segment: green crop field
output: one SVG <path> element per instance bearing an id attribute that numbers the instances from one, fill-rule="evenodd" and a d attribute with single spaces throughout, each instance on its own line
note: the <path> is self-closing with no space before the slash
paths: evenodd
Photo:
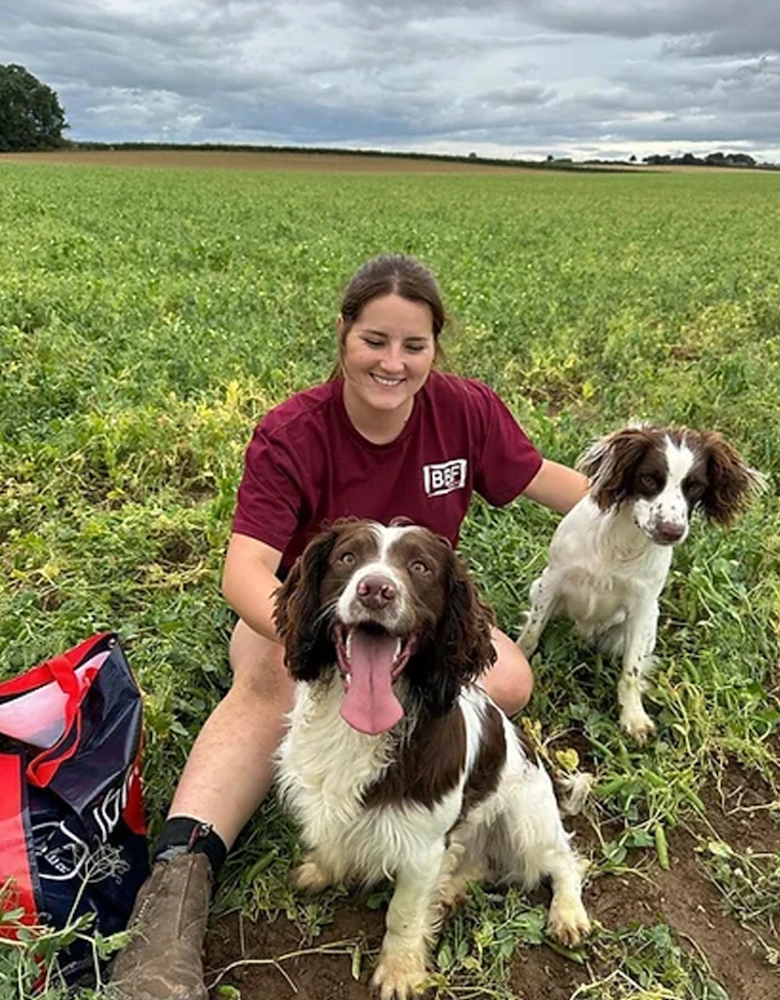
<path id="1" fill-rule="evenodd" d="M 145 695 L 144 787 L 152 834 L 157 830 L 196 732 L 229 683 L 227 641 L 234 618 L 219 594 L 219 579 L 245 444 L 266 408 L 327 375 L 334 353 L 334 324 L 342 285 L 367 257 L 383 250 L 416 253 L 437 273 L 453 319 L 444 343 L 449 368 L 493 385 L 547 457 L 571 464 L 588 441 L 633 419 L 720 429 L 769 480 L 769 488 L 728 532 L 698 523 L 677 553 L 662 605 L 657 674 L 646 701 L 659 733 L 644 750 L 627 743 L 615 720 L 616 669 L 559 623 L 549 629 L 533 662 L 537 688 L 524 720 L 550 751 L 573 745 L 598 780 L 577 840 L 592 863 L 584 900 L 597 921 L 593 939 L 566 957 L 543 943 L 544 899 L 483 889 L 446 925 L 434 957 L 440 996 L 756 1000 L 780 993 L 780 771 L 778 635 L 780 631 L 780 409 L 780 175 L 749 173 L 594 174 L 508 171 L 503 174 L 285 173 L 20 164 L 0 163 L 0 679 L 26 669 L 102 629 L 118 630 Z M 344 976 L 367 976 L 380 938 L 375 919 L 370 933 L 340 933 L 339 911 L 371 913 L 388 898 L 385 889 L 365 899 L 340 889 L 313 901 L 294 895 L 285 879 L 298 850 L 294 828 L 270 800 L 238 843 L 215 901 L 215 926 L 231 927 L 229 914 L 290 921 L 308 962 L 323 961 L 335 928 Z M 462 538 L 462 550 L 504 630 L 516 636 L 529 584 L 542 565 L 557 516 L 522 500 L 501 511 L 476 501 Z M 36 941 L 0 942 L 0 998 L 31 995 Z M 252 998 L 252 976 L 269 972 L 247 965 L 237 986 L 221 979 L 219 996 Z M 54 957 L 64 937 L 41 930 L 38 949 Z M 545 967 L 553 985 L 532 993 L 528 969 Z M 265 995 L 294 995 L 276 969 Z M 694 902 L 706 908 L 714 934 L 698 927 Z M 672 912 L 668 899 L 691 898 L 690 914 Z M 50 996 L 57 995 L 56 959 L 50 963 Z"/>

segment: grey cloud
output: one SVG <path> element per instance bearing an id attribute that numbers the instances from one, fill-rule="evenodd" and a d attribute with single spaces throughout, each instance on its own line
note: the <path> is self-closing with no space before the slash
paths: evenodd
<path id="1" fill-rule="evenodd" d="M 512 0 L 384 0 L 380 3 L 366 3 L 361 0 L 339 0 L 342 21 L 378 28 L 413 22 L 448 23 L 460 17 L 484 22 L 497 17 L 521 25 L 543 26 L 561 32 L 633 39 L 661 36 L 703 38 L 697 45 L 723 45 L 722 54 L 774 52 L 780 43 L 776 5 L 772 0 L 601 0 L 524 0 L 523 4 Z M 729 48 L 728 38 L 741 35 L 743 48 Z M 710 35 L 720 40 L 710 43 Z"/>
<path id="2" fill-rule="evenodd" d="M 677 65 L 637 65 L 631 73 L 622 73 L 616 78 L 620 86 L 592 96 L 589 102 L 591 107 L 621 111 L 626 118 L 633 112 L 665 109 L 682 115 L 693 110 L 707 109 L 723 117 L 733 114 L 741 117 L 775 109 L 780 119 L 780 59 L 763 57 L 749 62 L 712 63 L 698 65 L 686 70 Z"/>
<path id="3" fill-rule="evenodd" d="M 20 62 L 58 89 L 76 138 L 300 143 L 420 148 L 432 144 L 482 143 L 514 152 L 556 144 L 584 149 L 613 148 L 636 142 L 741 142 L 764 148 L 778 147 L 780 94 L 776 0 L 602 0 L 514 0 L 393 0 L 372 4 L 352 0 L 224 3 L 220 0 L 81 0 L 28 0 L 5 13 L 0 62 Z"/>
<path id="4" fill-rule="evenodd" d="M 526 11 L 532 20 L 570 32 L 633 38 L 659 36 L 708 35 L 715 32 L 728 32 L 748 24 L 763 28 L 763 44 L 774 34 L 777 46 L 776 30 L 768 33 L 773 16 L 771 0 L 744 0 L 740 4 L 730 0 L 638 0 L 628 3 L 623 0 L 602 0 L 597 5 L 585 0 L 528 0 Z"/>
<path id="5" fill-rule="evenodd" d="M 780 9 L 763 17 L 752 17 L 743 22 L 734 24 L 726 30 L 716 30 L 702 37 L 689 37 L 682 40 L 672 40 L 664 47 L 668 53 L 679 56 L 707 57 L 712 56 L 758 56 L 780 52 Z"/>
<path id="6" fill-rule="evenodd" d="M 554 99 L 556 93 L 555 89 L 534 82 L 520 83 L 510 87 L 492 90 L 482 94 L 482 101 L 488 105 L 493 104 L 499 107 L 516 107 L 530 104 L 535 105 L 545 104 Z"/>
<path id="7" fill-rule="evenodd" d="M 226 4 L 218 0 L 190 0 L 185 4 L 177 2 L 108 4 L 93 1 L 75 4 L 68 0 L 28 0 L 24 5 L 15 5 L 3 12 L 6 29 L 15 27 L 57 30 L 95 37 L 105 35 L 115 43 L 123 39 L 163 45 L 189 46 L 195 44 L 212 45 L 242 39 L 249 30 L 264 22 L 282 27 L 290 22 L 283 8 L 269 0 L 238 0 Z"/>

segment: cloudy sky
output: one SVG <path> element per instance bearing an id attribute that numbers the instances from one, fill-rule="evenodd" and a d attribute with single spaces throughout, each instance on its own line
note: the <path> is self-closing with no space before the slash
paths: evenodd
<path id="1" fill-rule="evenodd" d="M 780 161 L 780 4 L 773 0 L 322 0 L 0 0 L 0 64 L 20 63 L 58 92 L 75 140 L 208 142 L 350 147 L 534 157 L 644 156 L 654 152 L 745 151 L 762 160 Z"/>

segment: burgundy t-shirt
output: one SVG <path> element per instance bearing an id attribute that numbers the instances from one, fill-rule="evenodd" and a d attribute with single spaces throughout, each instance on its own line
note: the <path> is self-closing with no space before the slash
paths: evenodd
<path id="1" fill-rule="evenodd" d="M 335 380 L 301 392 L 269 411 L 256 428 L 248 448 L 232 531 L 258 539 L 282 552 L 281 568 L 288 569 L 323 523 L 345 516 L 365 517 L 387 524 L 393 517 L 404 516 L 456 542 L 474 490 L 493 506 L 502 506 L 521 494 L 541 468 L 542 458 L 499 397 L 484 383 L 434 371 L 415 397 L 413 411 L 399 437 L 387 444 L 373 444 L 361 435 L 350 422 L 343 401 L 343 381 Z"/>

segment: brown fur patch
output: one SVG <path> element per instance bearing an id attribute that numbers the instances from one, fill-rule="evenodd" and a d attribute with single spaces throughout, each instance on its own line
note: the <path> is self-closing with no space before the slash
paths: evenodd
<path id="1" fill-rule="evenodd" d="M 506 757 L 506 742 L 503 724 L 499 709 L 494 704 L 488 704 L 484 717 L 481 744 L 477 759 L 465 784 L 461 817 L 465 817 L 470 811 L 496 790 Z"/>
<path id="2" fill-rule="evenodd" d="M 395 806 L 411 802 L 431 808 L 456 787 L 465 765 L 466 745 L 466 732 L 465 723 L 460 707 L 456 705 L 447 714 L 415 726 L 408 739 L 399 744 L 397 757 L 380 779 L 366 790 L 363 797 L 365 806 Z"/>
<path id="3" fill-rule="evenodd" d="M 649 428 L 626 428 L 613 433 L 590 448 L 579 460 L 578 467 L 591 481 L 593 498 L 601 510 L 605 510 L 618 505 L 630 495 L 636 468 L 656 442 L 656 435 Z"/>
<path id="4" fill-rule="evenodd" d="M 701 435 L 702 446 L 707 462 L 707 488 L 700 503 L 706 516 L 714 522 L 726 526 L 730 524 L 746 505 L 751 493 L 755 492 L 761 488 L 763 480 L 761 476 L 749 467 L 735 449 L 718 432 L 708 431 Z"/>

